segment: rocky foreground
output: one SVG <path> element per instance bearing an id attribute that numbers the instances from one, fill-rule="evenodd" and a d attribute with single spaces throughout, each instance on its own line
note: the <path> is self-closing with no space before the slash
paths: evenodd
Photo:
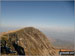
<path id="1" fill-rule="evenodd" d="M 55 49 L 52 45 L 47 38 L 42 32 L 35 28 L 31 27 L 25 27 L 27 28 L 20 29 L 18 30 L 5 33 L 0 36 L 1 44 L 0 42 L 1 50 L 1 55 L 28 55 L 37 56 L 35 55 L 44 56 L 54 56 L 56 53 Z"/>

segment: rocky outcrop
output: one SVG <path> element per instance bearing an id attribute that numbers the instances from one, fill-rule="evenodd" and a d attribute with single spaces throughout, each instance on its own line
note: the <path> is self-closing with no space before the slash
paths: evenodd
<path id="1" fill-rule="evenodd" d="M 6 50 L 8 46 L 12 52 L 12 53 L 9 52 L 8 54 L 15 55 L 37 55 L 46 56 L 51 55 L 49 56 L 54 56 L 56 52 L 55 53 L 55 49 L 52 45 L 47 38 L 42 32 L 35 28 L 31 27 L 28 27 L 18 30 L 6 33 L 0 36 L 1 42 L 1 47 L 6 47 Z M 2 54 L 6 54 L 7 55 L 7 53 L 5 52 L 8 52 L 4 50 L 4 52 L 2 49 Z M 4 41 L 5 41 L 5 42 L 4 43 Z"/>

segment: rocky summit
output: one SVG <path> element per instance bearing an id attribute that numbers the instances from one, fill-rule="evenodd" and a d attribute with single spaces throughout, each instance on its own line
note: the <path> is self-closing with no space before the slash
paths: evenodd
<path id="1" fill-rule="evenodd" d="M 36 55 L 41 56 L 54 56 L 56 52 L 55 53 L 55 49 L 44 34 L 39 30 L 35 28 L 31 27 L 28 27 L 14 31 L 8 32 L 0 35 L 0 39 L 1 43 L 0 41 L 1 51 L 1 55 L 21 55 L 30 56 L 28 55 L 33 56 L 38 56 Z"/>

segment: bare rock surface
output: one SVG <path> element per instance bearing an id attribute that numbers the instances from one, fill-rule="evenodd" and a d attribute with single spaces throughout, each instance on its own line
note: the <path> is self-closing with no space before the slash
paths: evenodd
<path id="1" fill-rule="evenodd" d="M 8 49 L 12 51 L 7 52 L 6 49 L 3 49 L 1 51 L 3 56 L 5 54 L 6 55 L 23 55 L 30 56 L 28 55 L 35 56 L 37 55 L 42 56 L 54 56 L 56 52 L 55 53 L 55 49 L 52 45 L 47 38 L 42 32 L 35 28 L 31 27 L 25 27 L 27 28 L 20 29 L 18 30 L 5 33 L 0 36 L 1 44 L 2 49 L 4 46 L 6 46 L 8 48 L 10 48 Z"/>

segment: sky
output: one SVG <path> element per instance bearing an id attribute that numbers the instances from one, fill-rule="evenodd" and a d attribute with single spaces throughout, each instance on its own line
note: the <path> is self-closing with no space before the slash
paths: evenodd
<path id="1" fill-rule="evenodd" d="M 48 33 L 48 32 L 50 33 L 56 31 L 58 31 L 55 33 L 59 32 L 59 33 L 54 36 L 52 35 L 54 38 L 56 35 L 60 35 L 58 34 L 62 31 L 67 32 L 67 38 L 69 34 L 72 38 L 73 37 L 72 39 L 74 38 L 73 35 L 72 34 L 70 35 L 69 32 L 71 33 L 72 32 L 73 34 L 74 30 L 74 2 L 72 1 L 19 1 L 21 2 L 17 1 L 3 1 L 5 2 L 1 2 L 1 20 L 0 18 L 1 22 L 1 26 L 0 26 L 3 30 L 3 27 L 7 27 L 9 31 L 9 29 L 8 27 L 14 28 L 19 27 L 26 27 L 31 26 L 42 29 L 43 30 Z M 60 34 L 61 36 L 62 34 L 62 33 Z M 64 39 L 66 37 L 65 35 Z"/>
<path id="2" fill-rule="evenodd" d="M 54 26 L 69 27 L 74 27 L 74 7 L 73 9 L 74 5 L 73 2 L 50 2 L 52 1 L 48 2 L 31 2 L 33 1 L 29 2 L 24 1 L 20 2 L 14 2 L 16 1 L 12 2 L 10 2 L 6 1 L 8 2 L 3 2 L 1 3 L 2 15 L 2 26 L 32 26 L 47 27 L 54 27 L 52 26 L 56 27 Z"/>

